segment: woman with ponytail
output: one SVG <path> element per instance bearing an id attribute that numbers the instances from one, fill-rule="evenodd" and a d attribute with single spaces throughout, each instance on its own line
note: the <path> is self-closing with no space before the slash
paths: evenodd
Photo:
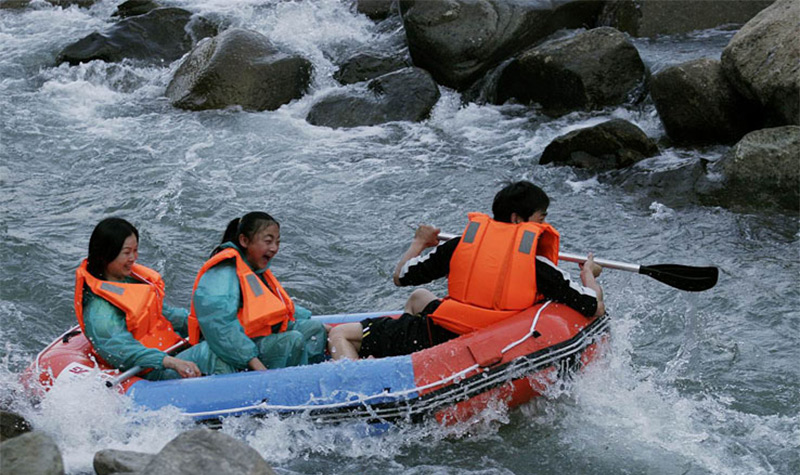
<path id="1" fill-rule="evenodd" d="M 204 339 L 213 353 L 236 370 L 262 370 L 301 365 L 322 361 L 328 335 L 323 324 L 309 318 L 312 312 L 295 304 L 269 269 L 272 260 L 278 252 L 280 243 L 280 225 L 272 216 L 263 212 L 252 212 L 229 222 L 220 244 L 200 270 L 195 281 L 189 319 L 189 340 L 194 344 Z"/>

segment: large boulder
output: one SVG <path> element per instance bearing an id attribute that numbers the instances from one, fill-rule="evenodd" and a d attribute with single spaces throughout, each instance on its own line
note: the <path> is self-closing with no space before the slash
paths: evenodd
<path id="1" fill-rule="evenodd" d="M 593 26 L 602 3 L 589 0 L 532 1 L 528 0 L 400 0 L 400 7 L 411 56 L 415 65 L 428 70 L 439 83 L 448 87 L 463 90 L 498 63 L 560 29 Z"/>
<path id="2" fill-rule="evenodd" d="M 630 166 L 643 159 L 658 154 L 658 148 L 654 141 L 635 125 L 624 120 L 618 119 L 613 119 L 595 126 L 575 130 L 555 139 L 546 147 L 541 156 L 539 163 L 544 164 L 552 163 L 586 169 L 599 170 L 619 169 Z"/>
<path id="3" fill-rule="evenodd" d="M 221 432 L 207 429 L 195 429 L 181 434 L 167 444 L 144 469 L 141 473 L 150 474 L 175 475 L 193 475 L 202 473 L 220 475 L 274 475 L 275 473 L 257 451 L 245 443 Z"/>
<path id="4" fill-rule="evenodd" d="M 649 86 L 652 99 L 669 137 L 678 143 L 734 143 L 753 128 L 753 116 L 750 105 L 736 90 L 725 77 L 719 61 L 706 58 L 702 58 L 667 68 L 652 76 Z"/>
<path id="5" fill-rule="evenodd" d="M 197 40 L 216 34 L 216 27 L 201 17 L 193 17 L 191 12 L 177 8 L 157 8 L 145 14 L 124 19 L 103 32 L 96 32 L 66 47 L 58 56 L 58 63 L 67 62 L 73 65 L 94 60 L 100 60 L 108 62 L 116 62 L 127 58 L 150 64 L 170 63 L 180 58 L 189 51 Z"/>
<path id="6" fill-rule="evenodd" d="M 307 59 L 280 51 L 268 38 L 258 32 L 241 29 L 229 29 L 217 36 L 201 42 L 185 59 L 175 73 L 166 90 L 166 95 L 176 107 L 191 110 L 219 109 L 238 104 L 245 109 L 259 111 L 276 109 L 303 95 L 309 85 L 312 67 Z"/>
<path id="7" fill-rule="evenodd" d="M 440 97 L 440 92 L 433 78 L 424 70 L 414 67 L 409 67 L 380 77 L 368 83 L 366 87 L 354 88 L 344 91 L 339 91 L 327 96 L 312 106 L 306 120 L 311 124 L 336 128 L 375 125 L 395 121 L 421 121 L 428 117 L 431 110 Z"/>
<path id="8" fill-rule="evenodd" d="M 505 67 L 498 81 L 496 101 L 501 104 L 511 97 L 523 102 L 535 102 L 541 104 L 548 115 L 559 115 L 576 110 L 586 110 L 621 104 L 638 96 L 646 78 L 646 68 L 636 49 L 622 33 L 612 28 L 602 27 L 583 32 L 571 37 L 553 40 L 527 50 Z"/>
<path id="9" fill-rule="evenodd" d="M 132 472 L 147 473 L 143 471 L 151 461 L 155 458 L 154 454 L 130 451 L 117 450 L 113 449 L 106 449 L 96 452 L 93 461 L 93 467 L 97 475 L 109 475 L 117 473 L 128 473 Z"/>
<path id="10" fill-rule="evenodd" d="M 787 209 L 800 210 L 800 126 L 784 126 L 775 128 L 763 129 L 752 132 L 743 137 L 717 165 L 725 177 L 725 191 L 735 204 L 756 205 L 763 203 L 776 204 Z"/>
<path id="11" fill-rule="evenodd" d="M 20 435 L 27 432 L 30 432 L 32 428 L 29 422 L 21 416 L 15 413 L 9 412 L 4 410 L 0 410 L 0 442 Z"/>
<path id="12" fill-rule="evenodd" d="M 346 85 L 373 79 L 397 70 L 411 66 L 410 61 L 402 57 L 389 56 L 367 53 L 359 53 L 347 59 L 339 68 L 333 77 L 342 84 Z"/>
<path id="13" fill-rule="evenodd" d="M 722 66 L 726 75 L 740 93 L 762 105 L 765 125 L 800 125 L 800 41 L 798 37 L 800 26 L 800 3 L 796 0 L 779 0 L 761 12 L 736 33 L 724 50 L 722 56 Z"/>
<path id="14" fill-rule="evenodd" d="M 598 26 L 612 26 L 633 36 L 650 37 L 665 34 L 685 33 L 690 31 L 706 29 L 728 24 L 744 24 L 760 11 L 771 4 L 775 0 L 707 0 L 703 1 L 691 0 L 607 0 L 598 18 Z"/>
<path id="15" fill-rule="evenodd" d="M 3 475 L 64 475 L 64 467 L 61 452 L 50 436 L 40 431 L 33 431 L 15 437 L 0 444 L 0 463 Z"/>

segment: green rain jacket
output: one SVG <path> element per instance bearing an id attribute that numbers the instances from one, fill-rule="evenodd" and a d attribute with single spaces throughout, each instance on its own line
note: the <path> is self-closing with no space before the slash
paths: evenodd
<path id="1" fill-rule="evenodd" d="M 128 331 L 124 312 L 106 300 L 85 289 L 83 294 L 84 312 L 84 324 L 86 335 L 99 356 L 114 367 L 123 371 L 136 366 L 153 369 L 143 377 L 150 380 L 173 379 L 181 377 L 176 371 L 164 368 L 163 359 L 167 354 L 157 349 L 147 348 Z M 231 372 L 231 368 L 213 354 L 206 343 L 201 343 L 178 354 L 177 358 L 195 362 L 204 374 L 215 374 Z M 162 313 L 170 322 L 177 333 L 184 337 L 187 335 L 187 325 L 188 309 L 174 307 L 164 304 Z M 125 282 L 136 283 L 135 279 L 129 278 Z"/>
<path id="2" fill-rule="evenodd" d="M 220 263 L 208 270 L 201 278 L 193 295 L 194 309 L 205 340 L 214 354 L 231 367 L 237 370 L 246 369 L 249 361 L 257 356 L 268 369 L 272 369 L 305 364 L 322 360 L 326 344 L 326 332 L 322 323 L 310 319 L 311 311 L 295 304 L 295 321 L 290 321 L 286 331 L 262 337 L 251 338 L 247 336 L 238 319 L 238 312 L 242 304 L 242 300 L 238 277 L 236 273 L 235 261 L 231 259 Z M 243 253 L 237 246 L 229 242 L 220 247 L 237 249 L 245 260 Z M 253 271 L 260 276 L 266 269 Z"/>

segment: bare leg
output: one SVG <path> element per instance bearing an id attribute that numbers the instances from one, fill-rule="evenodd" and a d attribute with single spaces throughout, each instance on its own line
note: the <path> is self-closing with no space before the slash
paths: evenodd
<path id="1" fill-rule="evenodd" d="M 359 359 L 358 351 L 360 350 L 363 334 L 363 328 L 360 322 L 348 323 L 335 326 L 330 331 L 328 335 L 328 348 L 333 360 L 338 360 L 344 358 L 355 360 Z"/>
<path id="2" fill-rule="evenodd" d="M 407 300 L 403 311 L 410 314 L 418 314 L 432 301 L 438 298 L 431 292 L 425 289 L 416 289 L 411 294 Z"/>

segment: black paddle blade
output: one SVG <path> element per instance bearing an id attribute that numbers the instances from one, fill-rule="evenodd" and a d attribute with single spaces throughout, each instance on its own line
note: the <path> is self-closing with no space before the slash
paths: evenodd
<path id="1" fill-rule="evenodd" d="M 662 265 L 644 266 L 640 266 L 639 273 L 649 276 L 672 287 L 687 291 L 703 291 L 711 288 L 717 283 L 719 271 L 717 267 L 698 267 L 670 264 L 660 264 Z"/>

